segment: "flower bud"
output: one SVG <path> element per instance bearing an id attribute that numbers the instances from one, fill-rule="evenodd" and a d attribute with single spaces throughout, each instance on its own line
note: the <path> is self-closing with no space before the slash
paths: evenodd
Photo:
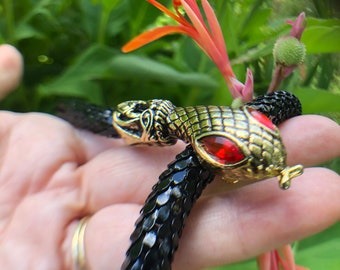
<path id="1" fill-rule="evenodd" d="M 289 37 L 284 37 L 277 40 L 274 46 L 273 53 L 275 63 L 280 64 L 284 66 L 292 66 L 300 64 L 304 62 L 306 51 L 305 45 L 296 38 L 291 36 L 287 36 Z"/>

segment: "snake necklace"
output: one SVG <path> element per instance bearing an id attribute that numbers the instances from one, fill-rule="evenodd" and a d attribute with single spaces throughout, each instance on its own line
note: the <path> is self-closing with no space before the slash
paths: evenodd
<path id="1" fill-rule="evenodd" d="M 206 186 L 218 175 L 227 183 L 234 184 L 238 182 L 248 184 L 272 177 L 278 177 L 281 189 L 288 189 L 292 178 L 300 175 L 303 171 L 302 165 L 296 165 L 289 168 L 286 164 L 286 152 L 277 125 L 290 118 L 301 114 L 301 105 L 297 97 L 287 91 L 277 91 L 259 97 L 239 108 L 233 108 L 225 106 L 206 106 L 176 107 L 170 101 L 157 99 L 146 101 L 127 101 L 117 105 L 116 109 L 104 109 L 98 106 L 79 103 L 61 107 L 58 114 L 76 127 L 109 137 L 124 139 L 128 145 L 151 145 L 166 146 L 175 144 L 177 140 L 182 140 L 188 144 L 185 150 L 176 156 L 175 160 L 169 164 L 166 170 L 162 173 L 145 202 L 130 238 L 131 242 L 121 269 L 126 270 L 161 270 L 171 269 L 171 264 L 181 236 L 185 221 L 195 202 L 199 197 Z"/>

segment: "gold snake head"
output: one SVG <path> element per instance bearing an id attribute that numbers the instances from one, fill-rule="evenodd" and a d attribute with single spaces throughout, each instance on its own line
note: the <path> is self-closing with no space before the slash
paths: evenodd
<path id="1" fill-rule="evenodd" d="M 147 144 L 151 145 L 154 144 L 162 146 L 173 144 L 178 140 L 170 135 L 167 128 L 166 117 L 172 110 L 173 106 L 171 102 L 166 100 L 152 99 L 154 100 L 142 101 L 127 101 L 119 104 L 113 114 L 113 119 L 112 124 L 122 138 L 125 139 L 126 143 L 132 145 Z"/>
<path id="2" fill-rule="evenodd" d="M 244 183 L 250 183 L 272 177 L 279 177 L 279 184 L 282 189 L 288 189 L 292 178 L 301 174 L 304 169 L 300 164 L 292 167 L 286 167 L 286 153 L 278 128 L 263 114 L 249 107 L 244 107 L 240 109 L 233 109 L 225 107 L 203 107 L 197 112 L 202 113 L 199 118 L 208 113 L 210 122 L 208 130 L 203 126 L 199 127 L 199 132 L 193 132 L 191 136 L 194 138 L 192 142 L 194 148 L 202 160 L 212 168 L 217 168 L 217 171 L 225 181 L 233 183 L 244 181 Z"/>

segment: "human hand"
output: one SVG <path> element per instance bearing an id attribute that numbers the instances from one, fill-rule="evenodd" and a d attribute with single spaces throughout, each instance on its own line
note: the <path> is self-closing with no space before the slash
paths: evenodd
<path id="1" fill-rule="evenodd" d="M 11 91 L 19 84 L 22 75 L 23 65 L 23 61 L 22 57 L 18 51 L 11 45 L 4 44 L 0 46 L 0 99 L 7 95 Z"/>
<path id="2" fill-rule="evenodd" d="M 157 178 L 174 156 L 184 148 L 183 144 L 165 148 L 134 148 L 126 146 L 119 140 L 109 139 L 77 130 L 63 121 L 52 116 L 37 113 L 19 114 L 1 111 L 0 142 L 0 265 L 5 269 L 72 269 L 71 244 L 76 225 L 83 216 L 92 215 L 87 226 L 85 237 L 86 258 L 89 269 L 119 269 L 129 244 L 129 238 L 141 207 Z M 278 188 L 277 180 L 269 180 L 226 193 L 230 186 L 217 179 L 209 187 L 195 206 L 187 222 L 174 263 L 173 269 L 195 269 L 228 263 L 249 258 L 271 249 L 304 237 L 326 228 L 340 218 L 340 176 L 330 170 L 319 168 L 306 169 L 302 176 L 293 180 L 290 190 L 284 192 Z M 282 136 L 287 147 L 289 164 L 301 163 L 310 166 L 340 155 L 340 128 L 336 123 L 319 116 L 301 116 L 287 121 L 281 125 Z"/>

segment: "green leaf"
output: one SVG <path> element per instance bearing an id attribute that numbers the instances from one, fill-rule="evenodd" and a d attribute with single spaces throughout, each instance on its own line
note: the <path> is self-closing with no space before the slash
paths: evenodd
<path id="1" fill-rule="evenodd" d="M 318 53 L 329 53 L 340 52 L 340 25 L 336 26 L 315 26 L 307 27 L 303 33 L 301 41 L 306 45 L 307 54 Z"/>
<path id="2" fill-rule="evenodd" d="M 312 269 L 321 269 L 334 270 L 338 270 L 340 265 L 340 236 L 329 241 L 323 242 L 324 243 L 319 243 L 314 246 L 310 248 L 305 249 L 298 252 L 296 258 L 300 265 L 308 267 L 312 267 Z"/>
<path id="3" fill-rule="evenodd" d="M 247 19 L 246 23 L 242 32 L 242 36 L 249 36 L 250 41 L 249 42 L 256 40 L 257 41 L 262 41 L 264 35 L 268 35 L 268 33 L 263 33 L 262 29 L 268 20 L 269 16 L 271 15 L 272 11 L 270 8 L 258 8 L 254 7 L 252 13 L 250 13 Z"/>
<path id="4" fill-rule="evenodd" d="M 274 44 L 274 40 L 272 40 L 264 44 L 262 43 L 255 47 L 251 49 L 250 49 L 238 57 L 231 60 L 231 65 L 246 63 L 253 61 L 255 61 L 260 58 L 263 57 L 267 56 L 272 54 Z"/>
<path id="5" fill-rule="evenodd" d="M 49 0 L 42 0 L 32 5 L 32 6 L 21 20 L 21 23 L 27 23 L 31 20 L 36 16 L 44 17 L 44 20 L 51 22 L 55 24 L 58 24 L 58 19 L 54 16 L 53 12 L 53 8 L 56 9 L 57 7 L 55 1 Z"/>
<path id="6" fill-rule="evenodd" d="M 108 47 L 97 45 L 93 45 L 78 57 L 73 64 L 69 66 L 62 75 L 54 80 L 44 84 L 39 87 L 39 93 L 42 95 L 59 95 L 83 97 L 87 98 L 98 99 L 99 93 L 99 86 L 94 80 L 108 77 L 109 63 L 114 54 L 113 50 L 109 49 Z"/>
<path id="7" fill-rule="evenodd" d="M 318 113 L 318 114 L 334 112 L 340 112 L 340 95 L 338 94 L 331 93 L 327 91 L 317 89 L 307 88 L 300 88 L 294 91 L 294 92 L 298 97 L 301 100 L 303 109 L 303 113 L 307 114 L 312 113 Z"/>
<path id="8" fill-rule="evenodd" d="M 307 24 L 308 25 L 307 28 L 313 26 L 322 26 L 329 27 L 336 26 L 340 26 L 340 20 L 338 19 L 323 19 L 308 17 L 307 20 L 308 21 Z"/>
<path id="9" fill-rule="evenodd" d="M 216 81 L 207 75 L 199 73 L 184 73 L 177 70 L 169 66 L 151 59 L 139 56 L 133 55 L 118 55 L 112 60 L 111 65 L 112 71 L 117 78 L 118 79 L 124 79 L 144 81 L 156 81 L 161 82 L 168 85 L 175 84 L 179 84 L 186 85 L 191 87 L 210 88 L 215 88 L 219 86 Z"/>
<path id="10" fill-rule="evenodd" d="M 101 3 L 106 11 L 109 12 L 115 8 L 120 2 L 120 0 L 92 0 L 91 2 L 95 4 Z"/>
<path id="11" fill-rule="evenodd" d="M 41 32 L 35 28 L 28 24 L 23 23 L 18 25 L 15 30 L 15 38 L 16 40 L 20 40 L 32 38 L 39 39 L 44 39 L 45 37 L 45 35 Z"/>

